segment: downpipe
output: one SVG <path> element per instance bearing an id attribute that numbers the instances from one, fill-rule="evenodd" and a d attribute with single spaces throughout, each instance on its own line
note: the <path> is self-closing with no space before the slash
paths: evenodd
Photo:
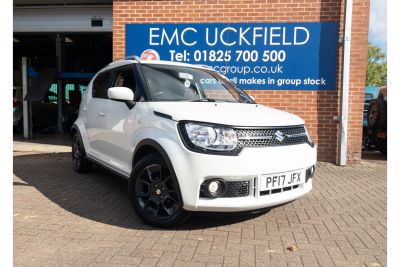
<path id="1" fill-rule="evenodd" d="M 350 76 L 350 65 L 351 43 L 352 18 L 353 0 L 346 0 L 345 15 L 345 25 L 343 43 L 343 49 L 342 82 L 340 113 L 340 127 L 339 138 L 340 142 L 339 151 L 339 166 L 345 166 L 347 162 L 347 157 L 348 123 L 348 108 L 349 98 Z"/>

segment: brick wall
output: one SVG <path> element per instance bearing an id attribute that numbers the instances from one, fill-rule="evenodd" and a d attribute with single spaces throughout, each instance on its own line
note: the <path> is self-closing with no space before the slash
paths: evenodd
<path id="1" fill-rule="evenodd" d="M 343 32 L 344 8 L 344 0 L 211 0 L 183 1 L 155 0 L 151 1 L 141 0 L 124 1 L 120 0 L 114 0 L 113 9 L 113 58 L 116 59 L 125 57 L 125 24 L 134 23 L 156 23 L 231 22 L 304 22 L 335 21 L 339 22 L 339 37 Z M 291 112 L 300 116 L 305 120 L 308 128 L 314 140 L 318 145 L 318 161 L 337 162 L 338 152 L 338 123 L 333 120 L 333 116 L 339 116 L 342 48 L 338 47 L 337 81 L 336 90 L 328 91 L 247 91 L 256 98 L 257 102 Z M 361 154 L 362 128 L 362 117 L 365 77 L 368 37 L 369 7 L 369 0 L 354 0 L 351 57 L 351 69 L 349 105 L 348 158 L 351 162 L 360 160 Z"/>

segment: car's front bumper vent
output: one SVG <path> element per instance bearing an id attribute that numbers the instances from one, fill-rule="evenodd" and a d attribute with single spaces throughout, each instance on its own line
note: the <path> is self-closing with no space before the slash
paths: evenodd
<path id="1" fill-rule="evenodd" d="M 222 197 L 228 198 L 235 197 L 246 197 L 249 195 L 250 187 L 250 182 L 248 181 L 227 181 L 226 184 L 226 189 L 225 193 Z"/>

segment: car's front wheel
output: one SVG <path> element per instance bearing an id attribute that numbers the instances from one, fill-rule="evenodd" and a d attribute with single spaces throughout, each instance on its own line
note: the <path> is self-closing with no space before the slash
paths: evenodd
<path id="1" fill-rule="evenodd" d="M 180 194 L 179 187 L 175 174 L 167 165 L 163 159 L 159 154 L 149 154 L 135 164 L 129 182 L 129 194 L 131 202 L 136 213 L 143 221 L 151 225 L 165 228 L 178 226 L 186 221 L 190 215 L 189 212 L 183 209 L 183 202 Z"/>

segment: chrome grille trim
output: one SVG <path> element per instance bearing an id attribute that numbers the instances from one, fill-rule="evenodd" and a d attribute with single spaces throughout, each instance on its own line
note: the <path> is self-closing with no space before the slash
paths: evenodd
<path id="1" fill-rule="evenodd" d="M 298 144 L 307 143 L 308 141 L 307 134 L 304 126 L 292 126 L 294 127 L 276 128 L 262 128 L 256 129 L 236 128 L 234 129 L 238 138 L 238 145 L 236 149 L 240 149 L 244 147 L 258 147 L 277 146 L 281 146 Z"/>

